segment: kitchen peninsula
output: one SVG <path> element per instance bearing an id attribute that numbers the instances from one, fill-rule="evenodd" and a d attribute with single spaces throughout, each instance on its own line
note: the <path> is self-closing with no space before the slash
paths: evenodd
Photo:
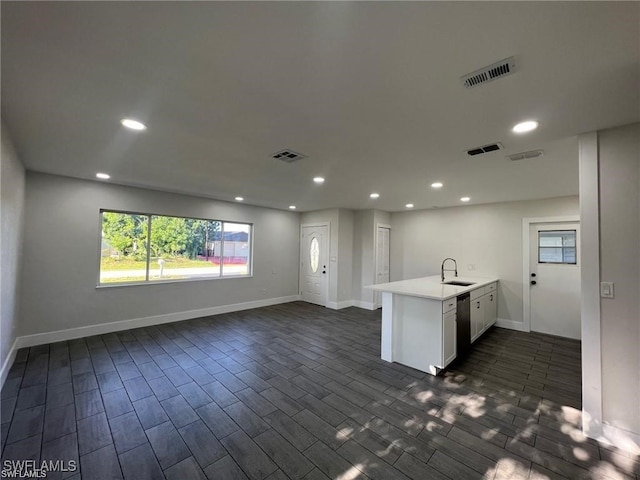
<path id="1" fill-rule="evenodd" d="M 443 282 L 440 276 L 432 276 L 369 286 L 374 290 L 382 292 L 381 358 L 387 361 L 400 363 L 431 374 L 436 375 L 452 361 L 465 349 L 495 323 L 497 315 L 497 278 L 473 277 L 454 278 Z"/>

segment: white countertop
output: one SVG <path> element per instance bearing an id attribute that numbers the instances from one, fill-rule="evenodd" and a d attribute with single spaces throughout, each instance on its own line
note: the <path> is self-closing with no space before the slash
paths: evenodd
<path id="1" fill-rule="evenodd" d="M 368 286 L 368 288 L 379 291 L 438 300 L 442 301 L 459 295 L 498 281 L 500 279 L 493 277 L 446 277 L 444 281 L 454 281 L 473 282 L 473 285 L 467 286 L 458 286 L 442 284 L 440 275 L 432 276 L 412 279 Z"/>

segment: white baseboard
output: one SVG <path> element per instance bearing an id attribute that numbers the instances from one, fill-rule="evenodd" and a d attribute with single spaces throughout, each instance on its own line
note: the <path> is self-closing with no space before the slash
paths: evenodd
<path id="1" fill-rule="evenodd" d="M 499 327 L 519 331 L 526 332 L 529 330 L 526 330 L 523 322 L 514 321 L 512 320 L 502 319 L 498 318 L 496 321 L 495 326 Z"/>
<path id="2" fill-rule="evenodd" d="M 13 343 L 6 358 L 3 363 L 0 372 L 0 389 L 3 387 L 9 371 L 10 370 L 16 356 L 17 350 L 19 349 L 18 344 L 18 338 L 16 338 Z"/>
<path id="3" fill-rule="evenodd" d="M 376 310 L 377 308 L 373 302 L 368 302 L 357 300 L 346 300 L 339 302 L 327 302 L 326 307 L 332 309 L 337 310 L 350 307 L 356 307 L 369 310 Z"/>
<path id="4" fill-rule="evenodd" d="M 347 301 L 336 302 L 332 302 L 328 301 L 326 307 L 332 309 L 337 310 L 354 306 L 354 301 L 352 300 L 345 300 Z"/>
<path id="5" fill-rule="evenodd" d="M 376 310 L 377 308 L 373 302 L 368 302 L 364 301 L 354 300 L 353 302 L 353 306 L 364 309 L 369 310 Z"/>
<path id="6" fill-rule="evenodd" d="M 301 300 L 299 295 L 287 296 L 234 304 L 213 307 L 202 309 L 165 314 L 100 324 L 18 337 L 13 348 L 22 348 L 91 336 L 167 323 L 250 309 L 296 301 Z"/>
<path id="7" fill-rule="evenodd" d="M 640 434 L 616 427 L 609 424 L 603 423 L 600 428 L 599 435 L 591 437 L 602 443 L 614 446 L 637 456 L 640 455 Z"/>

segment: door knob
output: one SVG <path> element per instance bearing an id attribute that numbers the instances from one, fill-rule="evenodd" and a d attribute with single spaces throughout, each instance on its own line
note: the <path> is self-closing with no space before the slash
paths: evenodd
<path id="1" fill-rule="evenodd" d="M 537 276 L 536 273 L 531 273 L 531 277 L 536 277 Z"/>
<path id="2" fill-rule="evenodd" d="M 538 283 L 534 280 L 530 282 L 532 286 L 533 285 L 535 285 Z"/>

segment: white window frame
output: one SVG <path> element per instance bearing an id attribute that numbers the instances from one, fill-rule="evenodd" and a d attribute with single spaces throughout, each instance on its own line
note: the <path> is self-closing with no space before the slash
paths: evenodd
<path id="1" fill-rule="evenodd" d="M 129 211 L 115 209 L 101 208 L 99 211 L 97 270 L 97 279 L 96 288 L 110 288 L 177 283 L 200 281 L 207 281 L 229 279 L 236 279 L 249 278 L 253 277 L 254 230 L 254 224 L 249 222 L 230 220 L 222 220 L 198 217 Z M 220 247 L 221 245 L 220 257 L 224 259 L 224 228 L 225 224 L 236 224 L 248 226 L 248 244 L 249 248 L 247 265 L 248 273 L 237 275 L 223 275 L 223 262 L 221 261 L 218 274 L 209 276 L 201 276 L 194 278 L 155 280 L 149 280 L 151 229 L 151 220 L 153 216 L 170 217 L 215 222 L 219 222 L 221 225 Z M 102 234 L 103 218 L 103 213 L 113 213 L 129 215 L 135 215 L 147 217 L 148 225 L 147 231 L 146 248 L 147 253 L 146 258 L 145 280 L 130 282 L 117 282 L 101 283 Z"/>
<path id="2" fill-rule="evenodd" d="M 575 266 L 578 265 L 578 257 L 577 232 L 574 228 L 570 230 L 557 230 L 553 232 L 573 232 L 574 240 L 574 247 L 558 246 L 545 246 L 541 245 L 542 233 L 544 232 L 538 232 L 538 238 L 537 247 L 538 255 L 537 263 L 540 264 L 563 265 L 571 265 Z M 558 248 L 562 250 L 563 261 L 541 261 L 541 255 L 542 249 L 546 248 Z M 565 250 L 569 248 L 573 248 L 575 261 L 573 262 L 569 262 L 564 260 L 565 256 Z M 549 233 L 552 231 L 546 231 L 543 233 Z"/>

